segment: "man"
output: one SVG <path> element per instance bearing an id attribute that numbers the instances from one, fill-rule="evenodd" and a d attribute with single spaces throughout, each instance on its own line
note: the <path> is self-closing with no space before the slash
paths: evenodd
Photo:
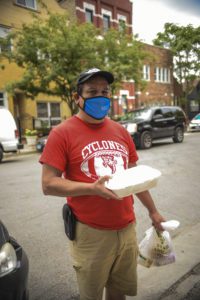
<path id="1" fill-rule="evenodd" d="M 138 250 L 135 229 L 135 217 L 133 209 L 133 197 L 131 196 L 120 199 L 110 190 L 105 187 L 105 182 L 109 180 L 110 176 L 118 171 L 135 166 L 138 158 L 132 138 L 122 126 L 106 117 L 110 107 L 110 84 L 115 80 L 111 73 L 94 68 L 80 74 L 77 84 L 77 91 L 74 95 L 74 99 L 79 108 L 78 114 L 65 121 L 52 130 L 40 160 L 43 165 L 42 183 L 44 194 L 66 197 L 69 205 L 72 209 L 77 219 L 75 240 L 70 242 L 70 246 L 73 264 L 77 277 L 81 300 L 101 300 L 103 291 L 106 286 L 106 300 L 124 300 L 126 295 L 137 295 L 137 278 L 136 271 Z M 136 195 L 148 210 L 153 224 L 158 230 L 162 230 L 160 223 L 164 220 L 157 210 L 149 192 L 145 191 Z"/>

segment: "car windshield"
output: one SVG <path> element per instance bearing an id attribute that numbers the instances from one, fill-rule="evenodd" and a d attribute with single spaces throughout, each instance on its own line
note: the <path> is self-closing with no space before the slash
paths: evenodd
<path id="1" fill-rule="evenodd" d="M 194 119 L 195 120 L 200 120 L 200 114 L 199 114 L 195 116 Z"/>
<path id="2" fill-rule="evenodd" d="M 149 109 L 139 109 L 141 110 L 137 110 L 127 113 L 125 117 L 127 117 L 124 119 L 128 120 L 141 119 L 147 119 L 149 118 L 151 114 L 151 110 Z"/>

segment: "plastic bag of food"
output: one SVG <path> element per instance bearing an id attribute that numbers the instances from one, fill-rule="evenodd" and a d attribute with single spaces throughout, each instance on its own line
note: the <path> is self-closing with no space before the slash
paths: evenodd
<path id="1" fill-rule="evenodd" d="M 162 231 L 164 232 L 157 231 L 154 227 L 150 227 L 145 233 L 145 238 L 140 242 L 139 247 L 139 254 L 138 263 L 148 268 L 152 266 L 152 265 L 156 266 L 160 266 L 169 264 L 175 262 L 175 254 L 173 249 L 172 244 L 171 238 L 169 232 L 166 230 Z M 161 224 L 163 228 L 164 229 L 172 230 L 176 229 L 179 225 L 180 224 L 178 221 L 172 220 L 171 221 L 163 222 Z"/>

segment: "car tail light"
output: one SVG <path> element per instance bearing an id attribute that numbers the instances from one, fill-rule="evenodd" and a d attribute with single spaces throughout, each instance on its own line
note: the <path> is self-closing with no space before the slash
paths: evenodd
<path id="1" fill-rule="evenodd" d="M 19 132 L 16 128 L 15 133 L 15 137 L 18 138 L 19 138 Z"/>

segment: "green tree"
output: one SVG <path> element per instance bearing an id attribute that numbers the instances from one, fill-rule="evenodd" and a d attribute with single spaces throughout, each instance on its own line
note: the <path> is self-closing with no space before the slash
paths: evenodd
<path id="1" fill-rule="evenodd" d="M 148 54 L 143 50 L 142 45 L 139 41 L 136 40 L 133 36 L 129 34 L 125 34 L 124 31 L 118 31 L 114 29 L 111 29 L 105 33 L 104 32 L 103 38 L 101 41 L 99 52 L 99 56 L 102 64 L 106 65 L 106 69 L 112 72 L 116 80 L 112 87 L 116 90 L 121 86 L 122 82 L 126 80 L 134 80 L 135 84 L 143 84 L 142 77 L 142 70 L 143 60 Z"/>
<path id="2" fill-rule="evenodd" d="M 114 74 L 115 80 L 112 86 L 113 94 L 122 87 L 124 81 L 134 80 L 134 84 L 136 89 L 144 90 L 146 83 L 142 78 L 142 70 L 143 62 L 144 58 L 148 56 L 150 59 L 150 56 L 144 49 L 142 44 L 135 38 L 130 34 L 125 34 L 125 30 L 118 31 L 114 29 L 111 29 L 105 33 L 104 33 L 101 45 L 100 46 L 99 56 L 101 57 L 102 64 L 106 65 L 106 69 Z"/>
<path id="3" fill-rule="evenodd" d="M 164 32 L 159 32 L 155 40 L 153 41 L 155 45 L 164 47 L 168 48 L 172 51 L 174 60 L 174 70 L 175 76 L 177 80 L 181 85 L 184 92 L 183 96 L 185 100 L 191 89 L 194 80 L 200 77 L 200 26 L 195 28 L 191 25 L 183 26 L 179 26 L 175 24 L 171 23 L 166 23 L 164 28 Z"/>
<path id="4" fill-rule="evenodd" d="M 78 26 L 72 22 L 68 22 L 67 16 L 63 15 L 49 14 L 49 16 L 45 21 L 37 18 L 30 25 L 24 24 L 22 29 L 11 33 L 6 42 L 9 44 L 11 40 L 14 46 L 12 51 L 3 53 L 3 56 L 8 58 L 10 62 L 14 62 L 24 70 L 23 77 L 14 82 L 12 82 L 7 86 L 8 90 L 13 92 L 17 89 L 21 91 L 27 96 L 33 98 L 41 92 L 46 94 L 59 96 L 66 101 L 70 109 L 73 111 L 72 91 L 75 85 L 75 79 L 80 70 L 94 65 L 98 60 L 95 54 L 95 46 L 93 42 L 93 38 L 97 33 L 96 29 L 88 24 Z"/>
<path id="5" fill-rule="evenodd" d="M 59 96 L 62 100 L 66 101 L 72 113 L 75 109 L 72 97 L 72 93 L 75 88 L 78 74 L 85 69 L 93 67 L 97 67 L 109 70 L 113 73 L 116 79 L 114 89 L 118 89 L 123 79 L 133 79 L 137 82 L 141 82 L 141 61 L 143 57 L 143 53 L 140 49 L 139 42 L 133 39 L 132 35 L 123 34 L 116 30 L 110 30 L 103 34 L 100 30 L 88 23 L 80 24 L 72 21 L 65 15 L 52 14 L 48 12 L 48 17 L 44 20 L 35 17 L 31 24 L 24 24 L 22 29 L 11 33 L 6 40 L 1 40 L 5 48 L 12 41 L 14 47 L 13 51 L 3 52 L 2 56 L 7 58 L 10 62 L 14 62 L 24 70 L 23 76 L 16 81 L 8 84 L 7 89 L 14 94 L 16 90 L 19 90 L 27 96 L 33 98 L 40 93 Z"/>

